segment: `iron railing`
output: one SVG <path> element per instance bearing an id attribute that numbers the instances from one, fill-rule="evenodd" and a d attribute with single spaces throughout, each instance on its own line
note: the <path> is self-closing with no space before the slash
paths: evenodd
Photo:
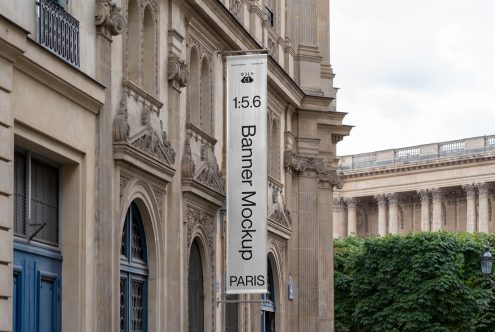
<path id="1" fill-rule="evenodd" d="M 79 22 L 73 17 L 60 5 L 52 0 L 37 0 L 36 3 L 38 32 L 38 42 L 43 46 L 75 67 L 80 67 L 80 55 Z"/>

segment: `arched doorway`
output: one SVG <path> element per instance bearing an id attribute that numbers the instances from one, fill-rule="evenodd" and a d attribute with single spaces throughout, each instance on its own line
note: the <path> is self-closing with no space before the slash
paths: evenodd
<path id="1" fill-rule="evenodd" d="M 267 269 L 267 275 L 268 283 L 267 287 L 268 291 L 267 293 L 262 295 L 262 299 L 267 301 L 262 304 L 262 332 L 275 332 L 275 300 L 276 296 L 275 291 L 273 275 L 271 264 L 268 258 Z"/>
<path id="2" fill-rule="evenodd" d="M 122 237 L 120 257 L 120 331 L 124 332 L 133 331 L 147 331 L 147 299 L 148 277 L 148 267 L 146 239 L 142 219 L 138 207 L 135 202 L 132 202 L 126 214 L 125 223 L 122 233 Z"/>
<path id="3" fill-rule="evenodd" d="M 188 283 L 188 330 L 191 332 L 204 332 L 204 290 L 203 269 L 200 250 L 197 241 L 193 241 L 191 246 L 189 260 Z"/>

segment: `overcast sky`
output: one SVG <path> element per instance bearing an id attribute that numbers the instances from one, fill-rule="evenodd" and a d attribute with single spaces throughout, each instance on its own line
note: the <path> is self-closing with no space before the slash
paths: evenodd
<path id="1" fill-rule="evenodd" d="M 348 113 L 344 120 L 345 124 L 356 126 L 348 137 L 338 144 L 338 155 L 344 155 L 444 141 L 476 136 L 495 134 L 495 0 L 473 0 L 469 1 L 453 0 L 331 0 L 331 63 L 336 76 L 333 84 L 340 89 L 337 95 L 337 110 Z"/>

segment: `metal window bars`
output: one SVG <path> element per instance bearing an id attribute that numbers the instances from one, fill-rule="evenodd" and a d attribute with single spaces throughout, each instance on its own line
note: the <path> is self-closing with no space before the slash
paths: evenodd
<path id="1" fill-rule="evenodd" d="M 38 36 L 38 43 L 72 65 L 79 68 L 80 64 L 80 50 L 79 27 L 79 22 L 66 11 L 63 6 L 52 0 L 37 0 L 36 5 Z"/>

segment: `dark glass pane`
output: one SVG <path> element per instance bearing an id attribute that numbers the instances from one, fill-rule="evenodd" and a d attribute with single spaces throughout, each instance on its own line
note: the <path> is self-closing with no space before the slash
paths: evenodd
<path id="1" fill-rule="evenodd" d="M 123 256 L 128 257 L 127 250 L 127 239 L 126 237 L 127 233 L 128 219 L 126 215 L 126 219 L 125 224 L 123 228 L 121 240 L 121 245 L 120 254 Z"/>
<path id="2" fill-rule="evenodd" d="M 26 218 L 25 214 L 26 210 L 26 160 L 24 156 L 15 153 L 14 166 L 14 231 L 15 235 L 22 236 L 26 236 Z"/>
<path id="3" fill-rule="evenodd" d="M 121 332 L 125 332 L 126 330 L 127 309 L 127 285 L 126 278 L 121 278 L 120 281 L 120 330 Z"/>
<path id="4" fill-rule="evenodd" d="M 132 332 L 138 332 L 143 331 L 144 323 L 144 282 L 140 281 L 132 280 L 131 286 L 132 300 Z"/>
<path id="5" fill-rule="evenodd" d="M 39 162 L 32 159 L 31 166 L 31 221 L 29 225 L 31 234 L 42 228 L 35 236 L 34 239 L 54 245 L 58 245 L 59 218 L 58 217 L 58 169 Z"/>
<path id="6" fill-rule="evenodd" d="M 131 215 L 131 251 L 131 256 L 133 260 L 146 261 L 146 242 L 142 220 L 137 205 L 134 203 L 132 203 L 129 210 Z"/>
<path id="7" fill-rule="evenodd" d="M 194 241 L 191 247 L 189 262 L 188 287 L 188 306 L 189 310 L 188 317 L 188 326 L 190 332 L 200 332 L 204 331 L 204 300 L 203 277 L 203 272 L 200 252 L 199 247 L 196 241 Z"/>

